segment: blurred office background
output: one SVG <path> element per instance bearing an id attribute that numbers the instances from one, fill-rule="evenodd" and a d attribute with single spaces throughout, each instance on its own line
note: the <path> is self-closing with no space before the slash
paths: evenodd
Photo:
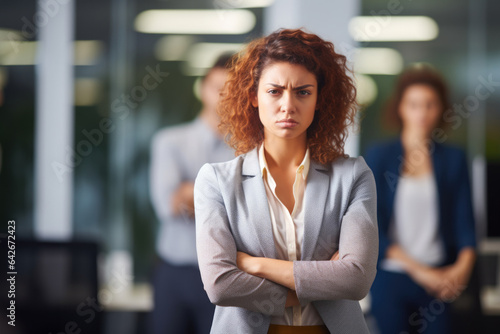
<path id="1" fill-rule="evenodd" d="M 153 306 L 149 282 L 154 260 L 154 242 L 158 223 L 151 206 L 148 184 L 150 138 L 158 129 L 193 119 L 201 107 L 196 91 L 200 78 L 221 52 L 239 50 L 247 42 L 280 27 L 304 27 L 335 43 L 338 49 L 347 55 L 355 69 L 360 101 L 364 108 L 360 115 L 361 131 L 351 136 L 348 151 L 353 155 L 362 154 L 371 143 L 395 136 L 397 131 L 384 122 L 383 108 L 396 76 L 409 64 L 425 62 L 439 69 L 450 84 L 452 103 L 465 110 L 447 131 L 447 142 L 463 147 L 468 152 L 476 209 L 479 252 L 477 291 L 486 329 L 498 327 L 500 315 L 500 219 L 499 215 L 500 109 L 500 2 L 492 0 L 415 1 L 407 0 L 308 1 L 288 0 L 2 0 L 0 4 L 0 207 L 2 247 L 7 234 L 7 220 L 15 220 L 18 243 L 18 288 L 34 289 L 33 294 L 18 293 L 18 304 L 36 315 L 36 301 L 27 302 L 36 295 L 61 309 L 58 323 L 81 329 L 83 333 L 143 333 L 146 315 Z M 46 330 L 63 331 L 63 327 Z"/>

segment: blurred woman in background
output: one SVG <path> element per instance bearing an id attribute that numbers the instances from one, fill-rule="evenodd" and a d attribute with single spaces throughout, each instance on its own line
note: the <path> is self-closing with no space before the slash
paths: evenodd
<path id="1" fill-rule="evenodd" d="M 366 155 L 366 161 L 374 173 L 377 189 L 379 236 L 380 243 L 378 273 L 371 290 L 372 300 L 372 311 L 381 334 L 388 334 L 416 330 L 420 333 L 450 333 L 449 303 L 459 296 L 468 283 L 475 260 L 475 231 L 466 158 L 462 150 L 443 144 L 445 137 L 443 128 L 450 115 L 447 87 L 440 75 L 429 66 L 417 65 L 406 70 L 399 78 L 388 110 L 400 123 L 401 131 L 398 139 L 372 148 Z"/>

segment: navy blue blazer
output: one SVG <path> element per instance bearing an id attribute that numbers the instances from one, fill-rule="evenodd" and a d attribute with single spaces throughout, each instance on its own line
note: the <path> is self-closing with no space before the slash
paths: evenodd
<path id="1" fill-rule="evenodd" d="M 432 141 L 431 153 L 434 173 L 437 187 L 439 202 L 439 232 L 444 243 L 446 255 L 445 260 L 441 265 L 446 265 L 454 262 L 460 250 L 465 247 L 475 247 L 476 243 L 475 236 L 475 228 L 471 197 L 469 177 L 466 158 L 464 152 L 460 149 L 437 143 Z M 400 139 L 383 144 L 380 144 L 369 149 L 365 157 L 366 162 L 372 170 L 375 178 L 377 190 L 377 212 L 379 228 L 379 260 L 383 259 L 390 242 L 388 236 L 389 226 L 393 213 L 394 199 L 400 173 L 403 166 L 404 154 Z"/>

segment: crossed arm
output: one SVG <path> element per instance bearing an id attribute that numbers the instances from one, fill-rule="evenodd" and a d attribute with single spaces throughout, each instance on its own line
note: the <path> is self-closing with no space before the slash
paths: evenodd
<path id="1" fill-rule="evenodd" d="M 240 212 L 245 211 L 245 207 L 238 208 L 239 201 L 223 200 L 217 174 L 213 166 L 206 165 L 200 170 L 195 186 L 195 205 L 197 250 L 200 269 L 205 288 L 210 299 L 215 305 L 240 307 L 270 315 L 282 315 L 286 306 L 303 305 L 316 300 L 331 300 L 344 299 L 359 300 L 366 296 L 376 274 L 376 261 L 378 254 L 378 236 L 376 218 L 375 184 L 371 172 L 368 168 L 357 168 L 358 174 L 355 178 L 347 208 L 342 219 L 338 250 L 338 259 L 334 258 L 317 261 L 298 261 L 292 262 L 261 257 L 255 257 L 239 252 L 228 214 L 226 204 L 237 205 L 229 210 Z"/>
<path id="2" fill-rule="evenodd" d="M 243 252 L 237 252 L 237 265 L 239 269 L 244 271 L 251 275 L 267 279 L 288 288 L 287 298 L 285 307 L 300 305 L 295 289 L 295 281 L 293 271 L 293 262 L 289 261 L 259 257 L 254 257 Z M 330 260 L 334 261 L 339 259 L 339 252 L 337 251 Z"/>
<path id="3" fill-rule="evenodd" d="M 180 182 L 177 180 L 182 180 L 182 168 L 179 164 L 177 159 L 172 158 L 175 154 L 177 148 L 170 138 L 163 133 L 159 133 L 153 139 L 151 148 L 150 187 L 152 202 L 154 208 L 157 215 L 162 221 L 166 222 L 170 221 L 172 217 L 181 216 L 186 216 L 192 218 L 194 215 L 194 181 L 188 181 Z"/>

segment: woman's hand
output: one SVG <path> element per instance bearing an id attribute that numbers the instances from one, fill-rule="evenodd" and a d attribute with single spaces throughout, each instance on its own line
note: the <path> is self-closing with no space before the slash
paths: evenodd
<path id="1" fill-rule="evenodd" d="M 295 290 L 295 283 L 293 271 L 293 261 L 288 261 L 275 259 L 262 257 L 254 257 L 243 252 L 237 251 L 237 267 L 241 270 L 249 274 L 259 277 L 264 278 L 286 287 L 292 290 Z"/>
<path id="2" fill-rule="evenodd" d="M 410 275 L 415 282 L 419 285 L 426 290 L 427 293 L 437 298 L 441 298 L 442 294 L 447 295 L 447 292 L 445 292 L 443 276 L 441 269 L 433 268 L 422 265 L 417 268 L 413 269 Z"/>
<path id="3" fill-rule="evenodd" d="M 468 275 L 462 271 L 454 265 L 452 265 L 442 269 L 443 286 L 439 296 L 440 299 L 447 301 L 453 301 L 464 291 L 467 286 L 468 280 Z"/>
<path id="4" fill-rule="evenodd" d="M 471 248 L 467 248 L 461 251 L 456 262 L 452 265 L 440 268 L 429 267 L 414 260 L 405 253 L 399 245 L 391 245 L 387 250 L 386 257 L 399 260 L 404 265 L 406 270 L 412 279 L 430 294 L 444 301 L 453 301 L 463 292 L 468 282 L 475 259 L 475 251 Z"/>
<path id="5" fill-rule="evenodd" d="M 420 285 L 430 294 L 446 302 L 453 302 L 463 291 L 465 289 L 468 278 L 462 271 L 454 265 L 451 265 L 443 268 L 434 268 L 426 267 L 417 272 L 412 276 L 416 282 Z"/>
<path id="6" fill-rule="evenodd" d="M 237 254 L 237 266 L 240 270 L 244 271 L 249 274 L 256 276 L 258 276 L 257 275 L 259 271 L 259 259 L 258 257 L 254 257 L 250 255 L 243 252 L 238 251 Z"/>
<path id="7" fill-rule="evenodd" d="M 389 246 L 386 252 L 386 258 L 398 260 L 404 267 L 409 276 L 429 294 L 437 298 L 440 298 L 444 295 L 448 295 L 443 286 L 444 281 L 443 280 L 442 269 L 430 267 L 415 260 L 411 257 L 397 244 L 394 244 Z"/>
<path id="8" fill-rule="evenodd" d="M 441 299 L 448 301 L 453 301 L 464 291 L 468 283 L 472 272 L 476 257 L 474 248 L 469 247 L 461 250 L 459 254 L 456 262 L 451 265 L 441 268 L 444 283 L 444 287 Z"/>
<path id="9" fill-rule="evenodd" d="M 194 217 L 194 183 L 190 182 L 183 182 L 177 189 L 174 193 L 171 200 L 171 205 L 172 211 L 174 215 L 186 215 L 189 217 Z"/>
<path id="10" fill-rule="evenodd" d="M 292 262 L 280 260 L 263 258 L 261 257 L 255 257 L 243 252 L 239 251 L 237 253 L 237 267 L 241 270 L 249 274 L 268 279 L 285 286 L 289 288 L 286 301 L 285 307 L 290 307 L 300 305 L 298 298 L 294 290 L 293 271 L 293 266 Z"/>

